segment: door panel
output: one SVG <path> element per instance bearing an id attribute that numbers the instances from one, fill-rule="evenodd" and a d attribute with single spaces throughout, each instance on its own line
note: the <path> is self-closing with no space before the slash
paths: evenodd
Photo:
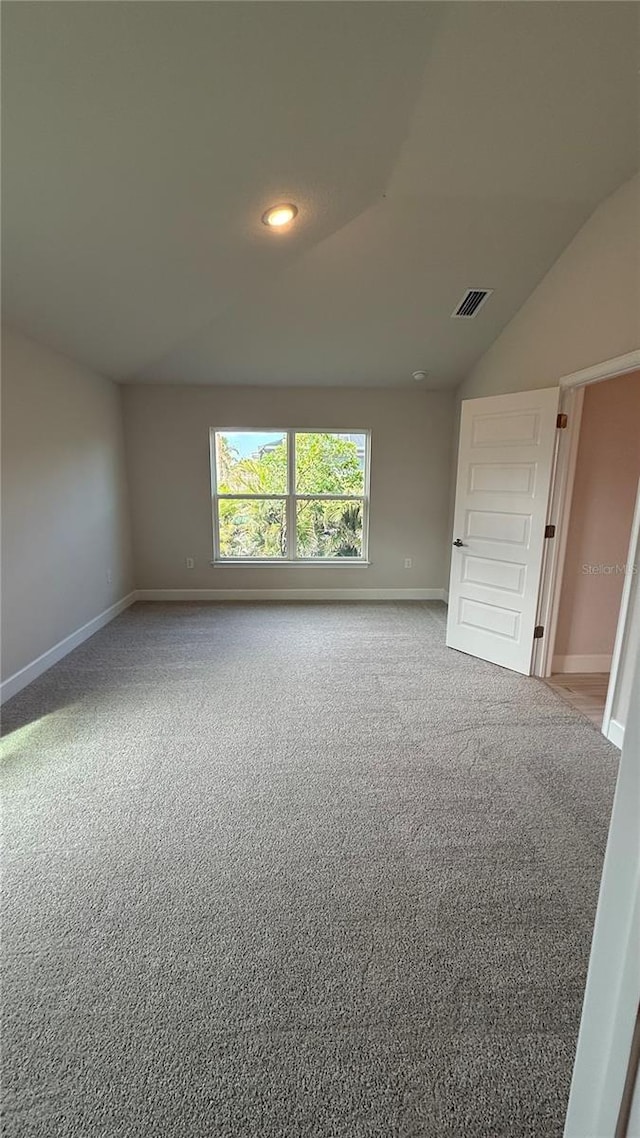
<path id="1" fill-rule="evenodd" d="M 499 561 L 463 554 L 463 563 L 461 577 L 461 582 L 498 588 L 522 596 L 524 591 L 524 585 L 526 578 L 526 567 L 515 562 Z"/>
<path id="2" fill-rule="evenodd" d="M 544 533 L 556 439 L 556 421 L 559 393 L 558 387 L 489 398 L 464 401 L 462 407 L 454 530 L 458 545 L 453 548 L 449 596 L 447 644 L 451 647 L 529 675 L 543 556 Z"/>
<path id="3" fill-rule="evenodd" d="M 501 412 L 475 415 L 472 426 L 471 441 L 473 447 L 537 445 L 539 441 L 541 426 L 538 412 L 530 410 L 511 414 Z"/>
<path id="4" fill-rule="evenodd" d="M 528 496 L 533 496 L 535 488 L 535 464 L 477 463 L 471 463 L 469 467 L 469 491 L 474 492 L 496 492 L 511 493 Z"/>
<path id="5" fill-rule="evenodd" d="M 531 515 L 526 513 L 519 514 L 495 511 L 480 511 L 468 508 L 465 513 L 464 535 L 470 537 L 485 541 L 507 543 L 524 547 L 528 546 L 530 539 L 530 529 Z"/>

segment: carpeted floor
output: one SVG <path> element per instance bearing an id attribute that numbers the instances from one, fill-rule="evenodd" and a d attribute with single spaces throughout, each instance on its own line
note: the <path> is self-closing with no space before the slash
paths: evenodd
<path id="1" fill-rule="evenodd" d="M 4 712 L 5 862 L 4 1100 L 6 1138 L 418 1138 L 553 1138 L 561 1136 L 618 755 L 593 726 L 544 685 L 445 649 L 443 604 L 329 605 L 136 605 L 5 706 Z"/>

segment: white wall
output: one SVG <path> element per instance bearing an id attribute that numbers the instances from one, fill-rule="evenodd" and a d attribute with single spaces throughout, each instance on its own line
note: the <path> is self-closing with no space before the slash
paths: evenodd
<path id="1" fill-rule="evenodd" d="M 599 206 L 461 386 L 459 393 L 462 399 L 551 386 L 562 376 L 631 351 L 640 346 L 640 174 L 627 182 Z"/>
<path id="2" fill-rule="evenodd" d="M 461 400 L 553 386 L 563 376 L 640 348 L 640 173 L 628 181 L 600 204 L 526 301 L 458 388 L 458 412 L 454 426 L 451 500 L 448 532 L 452 533 L 459 426 L 459 405 Z"/>
<path id="3" fill-rule="evenodd" d="M 564 1133 L 564 1138 L 614 1138 L 630 1053 L 640 994 L 640 957 L 637 950 L 640 936 L 640 843 L 638 839 L 638 803 L 640 799 L 640 701 L 639 697 L 631 704 L 622 751 L 598 902 L 582 1015 Z M 640 694 L 640 658 L 637 640 L 629 663 L 635 691 Z M 633 603 L 637 605 L 640 587 L 636 576 L 632 581 Z"/>
<path id="4" fill-rule="evenodd" d="M 123 597 L 133 588 L 120 390 L 112 382 L 6 328 L 2 332 L 2 677 L 13 675 Z"/>
<path id="5" fill-rule="evenodd" d="M 141 589 L 295 589 L 444 588 L 447 551 L 447 517 L 454 394 L 413 389 L 369 390 L 314 388 L 258 388 L 139 385 L 124 389 L 125 424 L 133 525 L 136 584 Z M 212 567 L 212 534 L 209 459 L 209 427 L 372 429 L 370 567 Z M 185 569 L 186 556 L 195 558 L 195 570 Z M 411 570 L 404 570 L 404 558 L 414 561 Z"/>

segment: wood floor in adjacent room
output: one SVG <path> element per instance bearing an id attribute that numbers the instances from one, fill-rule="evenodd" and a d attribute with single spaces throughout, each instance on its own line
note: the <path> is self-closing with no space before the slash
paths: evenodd
<path id="1" fill-rule="evenodd" d="M 601 727 L 603 719 L 609 682 L 609 673 L 555 673 L 545 681 L 558 693 L 563 700 L 581 712 L 597 727 Z"/>

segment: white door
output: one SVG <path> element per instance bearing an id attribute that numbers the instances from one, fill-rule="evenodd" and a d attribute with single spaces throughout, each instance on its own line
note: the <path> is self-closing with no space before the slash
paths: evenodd
<path id="1" fill-rule="evenodd" d="M 551 479 L 555 450 L 559 388 L 546 389 L 464 401 L 462 406 L 446 645 L 525 674 L 530 674 Z"/>

